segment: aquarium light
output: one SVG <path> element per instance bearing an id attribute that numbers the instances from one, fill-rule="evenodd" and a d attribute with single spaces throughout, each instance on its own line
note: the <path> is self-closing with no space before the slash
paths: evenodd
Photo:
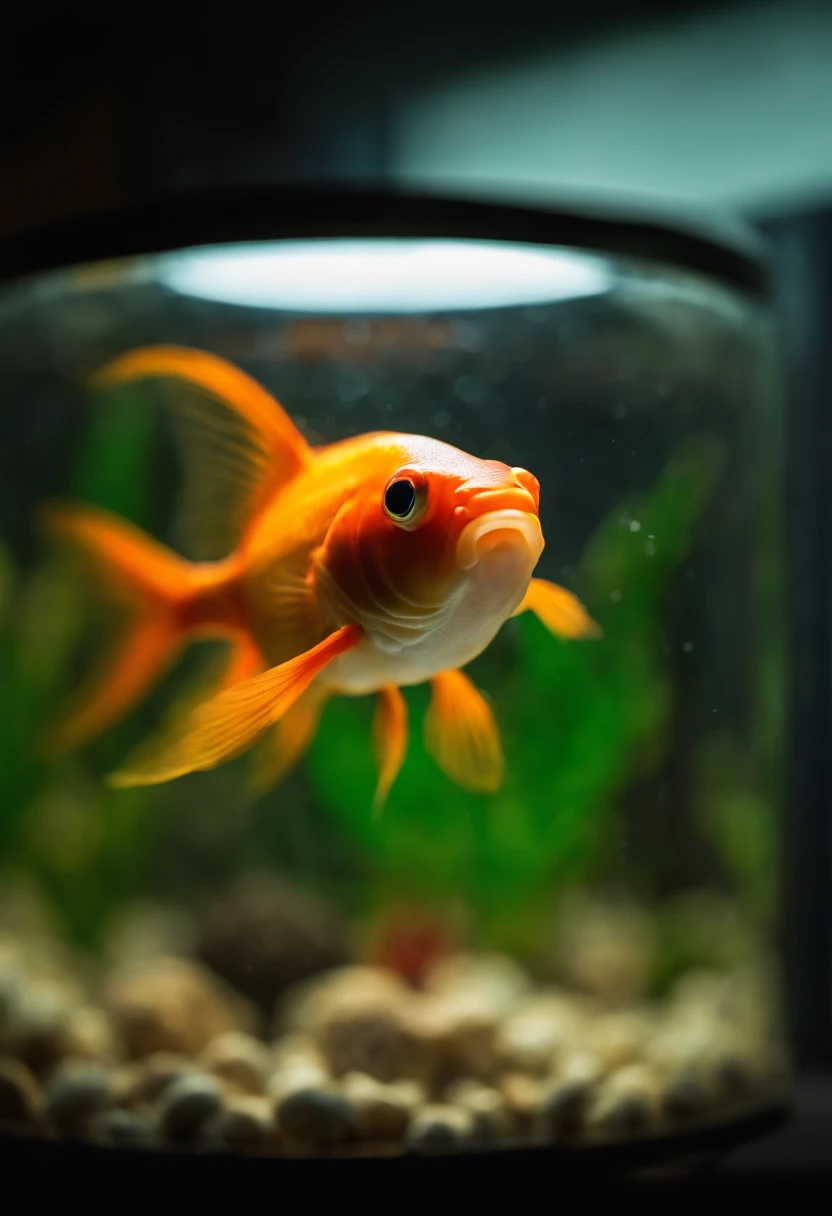
<path id="1" fill-rule="evenodd" d="M 601 258 L 538 246 L 487 241 L 368 239 L 318 239 L 200 248 L 169 254 L 158 259 L 158 277 L 165 286 L 179 294 L 244 306 L 313 313 L 385 313 L 408 314 L 542 304 L 602 294 L 611 286 L 610 274 Z"/>

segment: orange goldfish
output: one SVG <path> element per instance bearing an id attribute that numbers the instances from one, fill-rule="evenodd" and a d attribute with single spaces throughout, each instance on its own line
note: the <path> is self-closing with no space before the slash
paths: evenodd
<path id="1" fill-rule="evenodd" d="M 104 367 L 93 383 L 109 387 L 151 377 L 170 380 L 180 391 L 170 402 L 185 442 L 184 522 L 196 557 L 211 552 L 212 560 L 188 561 L 123 520 L 91 506 L 49 507 L 44 516 L 52 534 L 79 550 L 97 581 L 129 610 L 120 638 L 53 737 L 55 748 L 71 749 L 94 737 L 128 712 L 196 638 L 223 639 L 230 645 L 224 671 L 197 703 L 185 706 L 108 780 L 121 787 L 161 783 L 193 771 L 210 769 L 256 744 L 255 786 L 277 782 L 308 749 L 325 703 L 331 696 L 377 694 L 373 732 L 378 779 L 374 805 L 382 807 L 404 760 L 408 733 L 407 708 L 400 687 L 430 682 L 432 695 L 425 723 L 426 747 L 442 771 L 465 788 L 485 792 L 499 788 L 505 765 L 492 709 L 461 669 L 485 649 L 508 618 L 530 609 L 554 633 L 575 639 L 600 633 L 580 602 L 564 588 L 532 576 L 544 546 L 539 517 L 539 483 L 529 471 L 472 455 L 424 436 L 377 432 L 322 446 L 310 446 L 277 401 L 248 375 L 213 354 L 160 345 L 128 353 Z"/>

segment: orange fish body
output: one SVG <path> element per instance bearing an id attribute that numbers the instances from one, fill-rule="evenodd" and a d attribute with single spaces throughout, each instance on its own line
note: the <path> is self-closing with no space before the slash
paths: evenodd
<path id="1" fill-rule="evenodd" d="M 188 562 L 129 524 L 93 508 L 63 506 L 46 513 L 51 530 L 86 555 L 97 578 L 130 612 L 120 642 L 52 740 L 60 749 L 78 746 L 125 714 L 195 638 L 213 637 L 231 643 L 224 676 L 193 705 L 174 711 L 170 722 L 110 779 L 116 785 L 153 784 L 218 764 L 258 742 L 253 782 L 262 789 L 280 779 L 311 743 L 323 705 L 333 695 L 379 694 L 373 732 L 379 776 L 375 805 L 381 807 L 405 757 L 408 721 L 401 687 L 430 681 L 433 694 L 425 725 L 426 745 L 442 769 L 464 787 L 486 791 L 499 786 L 504 768 L 498 733 L 490 707 L 460 669 L 484 650 L 507 618 L 527 609 L 536 612 L 552 631 L 573 638 L 599 633 L 575 596 L 532 575 L 544 545 L 538 516 L 539 485 L 529 472 L 475 457 L 428 437 L 377 432 L 313 449 L 273 398 L 245 374 L 215 356 L 176 347 L 152 347 L 130 353 L 109 364 L 96 379 L 103 386 L 156 376 L 177 384 L 173 410 L 184 440 L 186 468 L 183 520 L 194 553 L 211 559 Z"/>

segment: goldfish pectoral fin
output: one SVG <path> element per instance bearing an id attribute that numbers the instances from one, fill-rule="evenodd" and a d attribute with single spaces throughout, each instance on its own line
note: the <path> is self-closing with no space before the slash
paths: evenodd
<path id="1" fill-rule="evenodd" d="M 373 723 L 373 743 L 378 773 L 378 779 L 374 797 L 373 808 L 376 815 L 380 814 L 404 761 L 407 743 L 408 720 L 406 702 L 400 690 L 392 685 L 379 689 Z"/>
<path id="2" fill-rule="evenodd" d="M 526 611 L 533 612 L 550 632 L 569 638 L 601 637 L 603 632 L 598 624 L 593 621 L 578 598 L 564 588 L 545 580 L 533 578 L 522 602 L 512 615 L 516 616 Z"/>
<path id="3" fill-rule="evenodd" d="M 277 785 L 301 758 L 311 744 L 317 729 L 323 705 L 322 698 L 304 696 L 299 699 L 281 718 L 255 750 L 253 755 L 248 787 L 253 794 L 262 794 Z"/>
<path id="4" fill-rule="evenodd" d="M 284 484 L 312 462 L 313 452 L 288 415 L 270 393 L 240 369 L 211 353 L 174 346 L 152 346 L 131 351 L 106 365 L 92 381 L 95 387 L 106 387 L 154 377 L 170 383 L 165 397 L 184 459 L 184 486 L 180 506 L 180 529 L 187 552 L 195 560 L 212 560 L 232 551 L 246 525 L 277 487 Z"/>
<path id="5" fill-rule="evenodd" d="M 278 666 L 237 684 L 196 708 L 172 734 L 168 746 L 142 765 L 128 767 L 112 775 L 109 783 L 117 787 L 158 784 L 194 771 L 210 769 L 243 752 L 271 726 L 275 725 L 332 659 L 354 647 L 362 637 L 359 626 L 349 625 L 336 630 L 315 647 Z"/>
<path id="6" fill-rule="evenodd" d="M 476 792 L 492 792 L 501 786 L 504 772 L 504 761 L 497 727 L 492 711 L 482 695 L 460 670 L 448 670 L 431 679 L 432 696 L 425 722 L 425 744 L 429 753 L 444 772 L 461 786 Z"/>

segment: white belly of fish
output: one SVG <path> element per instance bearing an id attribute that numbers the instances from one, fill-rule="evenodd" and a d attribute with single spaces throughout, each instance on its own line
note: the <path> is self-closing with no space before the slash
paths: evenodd
<path id="1" fill-rule="evenodd" d="M 465 581 L 443 613 L 412 641 L 392 648 L 389 636 L 369 629 L 358 646 L 334 660 L 318 678 L 319 684 L 330 692 L 349 695 L 368 695 L 387 685 L 406 686 L 425 682 L 440 672 L 465 666 L 484 650 L 523 600 L 537 560 L 525 547 L 514 546 L 491 553 L 466 574 Z"/>

